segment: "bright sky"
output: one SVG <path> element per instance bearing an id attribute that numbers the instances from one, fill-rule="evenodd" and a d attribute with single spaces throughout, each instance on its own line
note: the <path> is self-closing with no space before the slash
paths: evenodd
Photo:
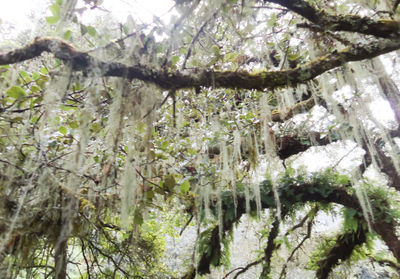
<path id="1" fill-rule="evenodd" d="M 24 30 L 32 27 L 32 20 L 38 19 L 50 14 L 48 8 L 51 2 L 48 0 L 0 0 L 0 26 L 6 22 L 12 25 L 16 30 Z M 121 22 L 125 22 L 128 15 L 132 15 L 135 19 L 139 19 L 144 22 L 151 22 L 154 16 L 162 17 L 175 3 L 171 0 L 104 0 L 103 7 L 112 13 L 116 17 L 121 19 Z M 106 12 L 98 10 L 89 10 L 84 13 L 84 20 L 87 21 L 96 16 Z M 83 1 L 79 0 L 77 7 L 83 7 Z M 72 0 L 63 0 L 67 2 Z"/>
<path id="2" fill-rule="evenodd" d="M 5 22 L 11 23 L 13 26 L 19 30 L 22 30 L 26 28 L 31 25 L 31 17 L 32 13 L 37 13 L 43 12 L 48 5 L 48 1 L 44 0 L 0 0 L 0 13 L 1 25 Z"/>

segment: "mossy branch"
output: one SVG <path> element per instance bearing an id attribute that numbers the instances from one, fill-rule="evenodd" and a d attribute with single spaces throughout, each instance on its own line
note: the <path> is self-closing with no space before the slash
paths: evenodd
<path id="1" fill-rule="evenodd" d="M 316 272 L 316 277 L 319 279 L 323 279 L 327 278 L 334 267 L 339 264 L 340 261 L 344 261 L 350 258 L 354 250 L 357 246 L 361 245 L 366 242 L 367 238 L 366 233 L 366 228 L 363 227 L 363 220 L 360 220 L 356 231 L 347 232 L 339 235 L 336 238 L 335 243 L 329 250 L 325 257 L 318 261 L 318 269 Z"/>
<path id="2" fill-rule="evenodd" d="M 363 17 L 356 15 L 331 15 L 323 11 L 315 9 L 312 5 L 303 0 L 266 0 L 263 2 L 269 2 L 278 4 L 298 14 L 324 30 L 337 31 L 342 31 L 355 32 L 367 35 L 371 35 L 380 38 L 385 38 L 398 39 L 400 34 L 400 22 L 389 19 L 381 19 L 375 20 L 370 17 Z"/>
<path id="3" fill-rule="evenodd" d="M 306 181 L 304 177 L 299 177 L 291 178 L 287 176 L 282 178 L 281 182 L 281 186 L 278 190 L 281 204 L 281 210 L 284 216 L 292 210 L 295 210 L 295 206 L 302 205 L 311 202 L 318 202 L 324 204 L 336 203 L 355 210 L 360 217 L 359 222 L 360 229 L 356 231 L 356 237 L 352 244 L 354 249 L 354 247 L 365 242 L 364 230 L 367 226 L 365 221 L 360 203 L 355 193 L 351 193 L 351 184 L 333 173 L 329 172 L 315 175 Z M 232 194 L 229 190 L 222 194 L 222 218 L 223 228 L 216 226 L 212 229 L 212 233 L 208 245 L 206 239 L 200 240 L 204 246 L 209 248 L 201 254 L 197 272 L 200 274 L 205 274 L 210 272 L 211 258 L 214 263 L 221 263 L 210 255 L 222 255 L 221 245 L 216 245 L 216 240 L 222 241 L 218 235 L 219 230 L 222 230 L 224 236 L 233 229 L 233 224 L 238 222 L 243 214 L 247 213 L 246 208 L 246 199 L 243 193 L 237 194 L 237 207 L 232 206 L 234 203 Z M 380 235 L 385 242 L 396 259 L 400 261 L 400 240 L 396 237 L 395 230 L 395 222 L 394 217 L 390 215 L 394 211 L 388 209 L 383 206 L 384 200 L 379 204 L 373 204 L 373 210 L 376 216 L 380 216 L 371 225 L 373 230 Z M 334 255 L 328 260 L 324 261 L 325 268 L 319 272 L 322 274 L 329 273 L 332 267 L 341 259 L 347 259 L 352 252 L 342 253 L 342 239 L 347 246 L 348 244 L 348 235 L 343 234 L 343 237 L 338 237 L 335 250 L 330 251 L 330 255 Z M 261 205 L 263 209 L 272 209 L 276 208 L 276 204 L 270 181 L 265 181 L 260 185 L 261 199 Z M 258 209 L 255 201 L 251 201 L 249 211 L 254 212 Z M 374 191 L 371 191 L 370 194 L 374 200 L 381 200 Z M 211 205 L 211 212 L 217 212 L 216 205 Z M 271 246 L 265 250 L 268 252 L 275 250 L 275 246 L 271 251 Z M 229 211 L 236 211 L 233 213 Z"/>
<path id="4" fill-rule="evenodd" d="M 70 66 L 73 71 L 81 71 L 94 76 L 101 76 L 120 77 L 130 79 L 136 79 L 155 84 L 161 88 L 165 89 L 198 88 L 202 86 L 207 87 L 253 89 L 260 90 L 277 88 L 287 86 L 292 86 L 308 81 L 329 70 L 343 65 L 348 62 L 369 59 L 388 52 L 400 49 L 400 40 L 381 40 L 366 44 L 354 45 L 340 51 L 336 51 L 312 61 L 301 65 L 294 69 L 277 71 L 263 71 L 255 74 L 245 71 L 219 71 L 205 70 L 174 72 L 151 68 L 141 65 L 130 66 L 116 62 L 105 62 L 75 48 L 66 42 L 55 38 L 37 38 L 29 45 L 0 55 L 0 65 L 12 64 L 32 59 L 39 56 L 44 52 L 52 53 L 57 58 Z"/>

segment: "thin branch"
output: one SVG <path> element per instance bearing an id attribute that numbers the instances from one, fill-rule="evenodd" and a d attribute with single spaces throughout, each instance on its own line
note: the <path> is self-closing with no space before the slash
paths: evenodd
<path id="1" fill-rule="evenodd" d="M 305 241 L 311 237 L 312 227 L 315 216 L 315 214 L 318 210 L 318 206 L 316 205 L 303 219 L 304 222 L 301 222 L 297 225 L 300 225 L 300 223 L 302 227 L 304 223 L 310 216 L 311 214 L 311 218 L 307 224 L 307 232 L 303 239 L 302 240 L 292 251 L 282 268 L 279 279 L 281 279 L 286 273 L 287 264 L 291 261 L 293 257 L 297 250 L 301 248 Z M 291 230 L 292 232 L 293 230 L 294 226 Z"/>
<path id="2" fill-rule="evenodd" d="M 187 61 L 190 56 L 195 43 L 198 41 L 200 35 L 209 22 L 215 17 L 218 12 L 218 11 L 214 13 L 213 13 L 211 17 L 203 23 L 203 24 L 199 29 L 195 36 L 193 38 L 191 42 L 187 52 L 181 68 L 184 69 L 186 69 L 186 65 Z"/>
<path id="3" fill-rule="evenodd" d="M 191 215 L 190 217 L 184 226 L 181 230 L 179 234 L 180 236 L 182 235 L 184 231 L 193 219 L 194 215 Z"/>
<path id="4" fill-rule="evenodd" d="M 25 176 L 26 176 L 26 172 L 20 167 L 14 164 L 2 159 L 0 159 L 0 162 L 7 164 L 17 169 L 23 173 L 24 175 Z"/>
<path id="5" fill-rule="evenodd" d="M 187 9 L 181 16 L 174 24 L 170 33 L 170 37 L 173 38 L 174 38 L 177 33 L 180 29 L 181 28 L 178 28 L 182 26 L 182 22 L 191 15 L 192 12 L 196 9 L 200 2 L 200 0 L 197 0 L 193 2 L 191 6 L 187 8 Z M 164 68 L 165 68 L 169 60 L 172 46 L 172 44 L 170 44 L 167 49 L 165 57 L 161 67 Z"/>
<path id="6" fill-rule="evenodd" d="M 253 266 L 260 264 L 264 259 L 266 257 L 262 257 L 261 259 L 254 261 L 250 263 L 244 267 L 240 267 L 234 270 L 227 274 L 224 278 L 228 278 L 226 277 L 231 274 L 234 271 L 240 269 L 240 270 L 236 275 L 235 273 L 235 277 L 232 279 L 235 279 L 241 274 L 245 272 L 250 268 Z"/>

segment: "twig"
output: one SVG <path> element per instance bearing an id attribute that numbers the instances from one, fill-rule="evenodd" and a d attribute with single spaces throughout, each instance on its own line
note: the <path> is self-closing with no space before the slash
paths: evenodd
<path id="1" fill-rule="evenodd" d="M 190 223 L 192 220 L 194 216 L 192 214 L 191 216 L 184 226 L 181 230 L 179 234 L 181 236 L 182 235 L 184 231 Z"/>
<path id="2" fill-rule="evenodd" d="M 181 24 L 183 21 L 185 19 L 190 15 L 192 11 L 194 11 L 199 4 L 201 0 L 197 0 L 192 3 L 192 4 L 182 15 L 174 24 L 171 32 L 170 33 L 171 38 L 173 38 L 174 37 L 176 32 L 180 29 L 177 28 L 182 25 Z M 168 47 L 165 57 L 165 58 L 162 64 L 161 68 L 165 68 L 168 62 L 170 56 L 172 44 L 171 46 L 171 43 Z"/>
<path id="3" fill-rule="evenodd" d="M 195 43 L 196 43 L 200 35 L 203 31 L 203 30 L 212 19 L 217 15 L 218 11 L 216 12 L 214 12 L 210 18 L 205 21 L 196 34 L 193 38 L 191 42 L 187 52 L 183 63 L 181 69 L 186 69 L 186 65 L 187 61 L 190 56 Z"/>
<path id="4" fill-rule="evenodd" d="M 317 205 L 303 218 L 304 222 L 306 220 L 312 215 L 310 220 L 307 225 L 307 231 L 306 235 L 302 240 L 292 251 L 290 255 L 283 266 L 281 271 L 279 279 L 281 279 L 284 275 L 286 272 L 287 264 L 290 262 L 297 250 L 301 248 L 305 241 L 311 237 L 312 227 L 315 215 L 315 214 L 318 210 L 318 206 Z M 304 223 L 301 225 L 302 226 Z"/>

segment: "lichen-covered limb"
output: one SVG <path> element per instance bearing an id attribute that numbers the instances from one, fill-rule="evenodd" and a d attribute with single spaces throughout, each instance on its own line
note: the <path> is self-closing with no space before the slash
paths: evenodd
<path id="1" fill-rule="evenodd" d="M 330 133 L 332 137 L 328 136 L 324 136 L 318 132 L 311 132 L 306 135 L 302 136 L 303 135 L 290 135 L 276 136 L 275 141 L 278 147 L 277 152 L 278 157 L 283 160 L 287 159 L 291 156 L 298 154 L 307 150 L 313 145 L 324 146 L 332 143 L 337 135 L 335 137 L 334 133 Z M 309 140 L 312 139 L 312 141 Z"/>
<path id="2" fill-rule="evenodd" d="M 285 111 L 273 111 L 272 113 L 271 120 L 274 122 L 285 122 L 283 121 L 288 120 L 291 118 L 295 115 L 309 111 L 312 107 L 314 107 L 316 103 L 314 98 L 310 97 L 309 99 L 296 103 L 296 104 L 289 108 Z"/>
<path id="3" fill-rule="evenodd" d="M 382 38 L 390 38 L 397 39 L 400 34 L 400 22 L 398 21 L 387 19 L 383 19 L 375 20 L 369 17 L 363 17 L 356 15 L 331 15 L 323 11 L 315 9 L 312 5 L 303 0 L 266 0 L 263 2 L 269 2 L 278 4 L 300 15 L 325 30 L 336 31 L 344 31 L 355 32 Z"/>
<path id="4" fill-rule="evenodd" d="M 387 99 L 393 111 L 396 122 L 400 124 L 400 102 L 399 98 L 400 94 L 400 90 L 395 83 L 387 73 L 383 64 L 380 59 L 376 58 L 371 60 L 371 66 L 377 76 L 379 85 L 381 88 L 383 93 Z M 400 128 L 399 125 L 398 129 Z"/>
<path id="5" fill-rule="evenodd" d="M 355 194 L 350 194 L 347 188 L 351 187 L 350 183 L 344 184 L 339 184 L 333 174 L 323 174 L 320 176 L 316 176 L 307 182 L 293 178 L 290 184 L 283 186 L 278 189 L 281 205 L 281 210 L 284 215 L 291 211 L 294 205 L 316 202 L 327 204 L 334 203 L 356 210 L 359 216 L 363 216 L 363 211 L 358 199 Z M 380 235 L 396 259 L 400 262 L 400 242 L 395 233 L 395 221 L 391 211 L 382 205 L 387 201 L 381 200 L 381 204 L 378 204 L 372 209 L 376 217 L 375 222 L 371 222 L 372 229 Z M 231 191 L 222 192 L 222 236 L 224 236 L 233 228 L 233 224 L 239 221 L 241 216 L 247 212 L 245 207 L 246 201 L 244 194 L 238 194 L 236 208 Z M 220 228 L 217 226 L 211 229 L 211 237 L 205 238 L 200 237 L 200 241 L 204 247 L 208 247 L 201 254 L 197 273 L 202 274 L 209 273 L 209 266 L 213 263 L 220 263 L 220 261 L 210 256 L 222 256 L 221 245 L 216 245 L 217 242 L 221 242 L 218 232 Z M 276 208 L 276 203 L 272 189 L 272 185 L 269 181 L 265 181 L 260 185 L 261 199 L 261 205 L 263 209 L 272 209 Z M 347 255 L 341 254 L 336 250 L 331 253 L 336 255 L 329 264 L 330 268 L 334 266 L 338 260 L 347 258 Z M 249 212 L 254 212 L 258 209 L 255 202 L 251 200 Z M 360 233 L 358 241 L 353 242 L 354 246 L 366 242 Z M 364 229 L 367 225 L 363 217 L 360 217 L 360 226 Z M 211 210 L 217 217 L 217 205 L 212 205 Z M 375 201 L 379 199 L 372 191 L 371 198 Z"/>
<path id="6" fill-rule="evenodd" d="M 356 231 L 347 232 L 337 236 L 335 244 L 329 250 L 326 256 L 318 262 L 319 269 L 316 272 L 316 277 L 319 279 L 323 279 L 327 278 L 334 267 L 339 264 L 340 261 L 344 261 L 350 258 L 353 251 L 357 246 L 361 245 L 366 242 L 367 238 L 366 233 L 366 227 L 365 229 L 360 221 Z"/>
<path id="7" fill-rule="evenodd" d="M 262 90 L 266 88 L 270 89 L 287 86 L 291 86 L 308 81 L 327 71 L 351 61 L 358 61 L 371 58 L 400 48 L 400 40 L 381 40 L 366 44 L 354 45 L 340 51 L 336 51 L 312 61 L 301 65 L 294 69 L 278 71 L 265 71 L 254 74 L 244 71 L 216 71 L 204 70 L 197 72 L 170 72 L 163 70 L 149 68 L 141 65 L 130 66 L 115 62 L 104 62 L 84 52 L 77 50 L 69 44 L 61 40 L 53 38 L 38 38 L 32 43 L 22 48 L 14 50 L 4 54 L 0 54 L 0 65 L 11 64 L 31 59 L 39 56 L 44 52 L 53 53 L 55 57 L 63 61 L 70 66 L 73 71 L 81 71 L 98 76 L 109 76 L 140 80 L 152 83 L 164 89 L 176 89 L 203 86 L 207 87 L 253 89 Z"/>
<path id="8" fill-rule="evenodd" d="M 263 265 L 262 273 L 260 278 L 268 278 L 269 275 L 271 270 L 271 261 L 272 255 L 275 250 L 277 247 L 276 241 L 275 241 L 278 235 L 279 231 L 279 227 L 280 223 L 279 218 L 275 218 L 275 219 L 269 232 L 267 243 L 267 244 L 264 250 Z"/>

